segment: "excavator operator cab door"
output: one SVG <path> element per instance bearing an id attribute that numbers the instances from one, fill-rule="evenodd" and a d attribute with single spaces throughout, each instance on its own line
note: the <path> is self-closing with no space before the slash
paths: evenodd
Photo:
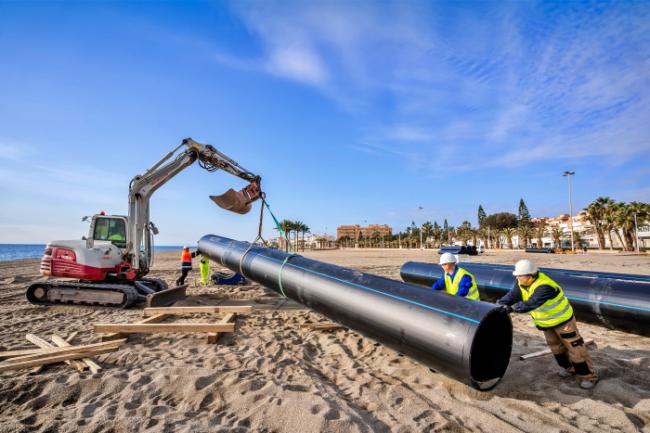
<path id="1" fill-rule="evenodd" d="M 90 229 L 89 240 L 96 241 L 109 241 L 118 248 L 123 249 L 127 247 L 127 234 L 126 230 L 127 224 L 127 218 L 122 216 L 102 215 L 95 215 L 93 218 Z"/>

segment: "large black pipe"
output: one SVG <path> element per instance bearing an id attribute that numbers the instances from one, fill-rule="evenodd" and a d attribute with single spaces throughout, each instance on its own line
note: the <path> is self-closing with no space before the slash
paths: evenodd
<path id="1" fill-rule="evenodd" d="M 650 277 L 646 276 L 546 268 L 539 269 L 560 285 L 571 303 L 578 319 L 610 328 L 646 336 L 650 336 Z M 462 267 L 473 274 L 476 280 L 482 300 L 495 301 L 516 286 L 516 280 L 512 274 L 513 266 L 478 263 L 460 263 Z M 441 268 L 438 264 L 415 262 L 407 262 L 401 268 L 400 273 L 403 281 L 429 287 L 444 274 Z"/>
<path id="2" fill-rule="evenodd" d="M 411 357 L 444 374 L 482 390 L 489 389 L 497 384 L 507 369 L 512 345 L 512 326 L 509 316 L 493 305 L 478 301 L 472 301 L 424 290 L 417 286 L 333 265 L 214 235 L 206 235 L 198 242 L 198 250 L 204 255 L 230 269 L 237 272 L 346 326 Z"/>

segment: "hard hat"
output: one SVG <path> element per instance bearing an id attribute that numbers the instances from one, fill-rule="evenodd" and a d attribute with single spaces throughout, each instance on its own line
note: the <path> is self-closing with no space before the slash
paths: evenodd
<path id="1" fill-rule="evenodd" d="M 532 275 L 538 272 L 538 268 L 533 262 L 529 260 L 524 259 L 519 261 L 515 264 L 515 268 L 512 274 L 515 276 Z"/>
<path id="2" fill-rule="evenodd" d="M 189 249 L 189 247 L 187 246 L 183 246 L 184 251 L 185 249 Z"/>
<path id="3" fill-rule="evenodd" d="M 445 253 L 441 255 L 439 264 L 442 265 L 452 263 L 456 264 L 456 259 L 454 255 L 450 253 Z"/>

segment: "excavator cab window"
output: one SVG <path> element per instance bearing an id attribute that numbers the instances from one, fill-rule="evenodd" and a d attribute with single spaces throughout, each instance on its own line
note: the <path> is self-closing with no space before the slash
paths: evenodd
<path id="1" fill-rule="evenodd" d="M 104 218 L 100 217 L 95 220 L 94 240 L 104 240 L 111 241 L 116 246 L 120 248 L 126 248 L 126 229 L 124 220 L 120 218 Z"/>

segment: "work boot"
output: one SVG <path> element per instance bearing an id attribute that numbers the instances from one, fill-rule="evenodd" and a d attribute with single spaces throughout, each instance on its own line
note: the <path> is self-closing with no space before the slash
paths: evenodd
<path id="1" fill-rule="evenodd" d="M 597 380 L 582 380 L 579 385 L 580 387 L 581 388 L 586 390 L 593 389 L 595 386 L 597 382 Z"/>
<path id="2" fill-rule="evenodd" d="M 565 378 L 572 377 L 575 373 L 570 370 L 566 369 L 564 369 L 559 371 L 558 370 L 558 374 L 561 378 Z"/>

